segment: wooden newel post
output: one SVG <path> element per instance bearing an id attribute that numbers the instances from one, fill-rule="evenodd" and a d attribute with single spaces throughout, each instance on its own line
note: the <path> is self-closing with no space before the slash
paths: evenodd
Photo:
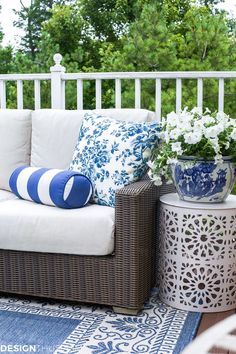
<path id="1" fill-rule="evenodd" d="M 62 59 L 62 58 L 61 54 L 57 53 L 58 54 L 55 54 L 53 58 L 55 63 L 55 65 L 50 68 L 51 74 L 51 108 L 56 109 L 64 109 L 65 107 L 65 88 L 64 81 L 62 81 L 62 74 L 65 73 L 66 69 L 60 64 Z"/>

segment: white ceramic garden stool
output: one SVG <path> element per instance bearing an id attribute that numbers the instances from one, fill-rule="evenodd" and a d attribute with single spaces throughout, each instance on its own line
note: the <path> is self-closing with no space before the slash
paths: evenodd
<path id="1" fill-rule="evenodd" d="M 173 193 L 161 197 L 160 232 L 159 276 L 160 282 L 160 297 L 162 301 L 171 306 L 185 310 L 201 312 L 219 312 L 236 308 L 236 196 L 229 196 L 226 202 L 212 204 L 188 202 L 181 201 L 177 195 Z"/>

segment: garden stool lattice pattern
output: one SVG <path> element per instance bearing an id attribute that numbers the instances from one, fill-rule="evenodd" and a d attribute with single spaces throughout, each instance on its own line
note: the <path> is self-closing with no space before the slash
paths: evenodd
<path id="1" fill-rule="evenodd" d="M 160 281 L 160 296 L 162 301 L 176 308 L 193 311 L 208 312 L 216 312 L 234 309 L 236 305 L 236 196 L 229 196 L 226 202 L 222 203 L 211 204 L 193 203 L 181 201 L 176 194 L 169 194 L 161 198 L 160 235 L 159 275 Z"/>

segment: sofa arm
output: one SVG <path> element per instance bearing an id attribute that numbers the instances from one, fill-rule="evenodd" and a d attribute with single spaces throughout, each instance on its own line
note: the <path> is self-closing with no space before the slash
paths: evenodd
<path id="1" fill-rule="evenodd" d="M 165 184 L 157 188 L 150 179 L 146 179 L 131 184 L 121 189 L 116 193 L 115 222 L 116 227 L 115 238 L 115 255 L 118 259 L 116 272 L 125 274 L 128 283 L 136 280 L 140 282 L 140 288 L 145 282 L 147 286 L 155 284 L 156 250 L 155 252 L 157 239 L 159 214 L 159 197 L 166 193 L 174 192 L 174 186 Z"/>
<path id="2" fill-rule="evenodd" d="M 116 233 L 116 237 L 115 241 L 116 251 L 121 250 L 124 246 L 127 250 L 128 245 L 130 245 L 130 251 L 136 253 L 135 249 L 138 247 L 147 245 L 147 238 L 149 240 L 154 231 L 157 194 L 157 188 L 151 180 L 140 180 L 142 181 L 135 182 L 121 189 L 116 192 L 115 221 Z"/>
<path id="3" fill-rule="evenodd" d="M 144 194 L 151 189 L 151 190 L 156 188 L 154 185 L 153 181 L 150 180 L 150 179 L 147 179 L 132 183 L 120 189 L 116 192 L 116 201 L 123 197 L 124 196 L 136 197 Z"/>
<path id="4" fill-rule="evenodd" d="M 168 184 L 164 183 L 164 184 L 158 187 L 154 185 L 153 181 L 149 179 L 145 179 L 137 182 L 135 182 L 122 188 L 116 192 L 116 208 L 119 207 L 126 206 L 127 198 L 138 199 L 148 197 L 150 202 L 155 201 L 159 201 L 160 196 L 165 195 L 163 194 L 171 193 L 175 192 L 175 188 L 173 184 Z"/>
<path id="5" fill-rule="evenodd" d="M 133 235 L 133 241 L 140 243 L 142 240 L 145 245 L 148 239 L 153 237 L 154 234 L 158 233 L 159 215 L 159 199 L 161 195 L 175 191 L 175 187 L 171 184 L 171 185 L 165 183 L 161 186 L 157 187 L 150 179 L 145 179 L 131 184 L 122 188 L 116 192 L 115 220 L 116 230 L 116 249 L 124 236 L 125 237 L 131 237 L 126 235 Z M 143 240 L 139 235 L 143 234 Z"/>

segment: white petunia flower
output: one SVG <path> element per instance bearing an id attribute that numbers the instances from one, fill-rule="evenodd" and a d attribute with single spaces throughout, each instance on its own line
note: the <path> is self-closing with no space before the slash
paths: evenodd
<path id="1" fill-rule="evenodd" d="M 152 149 L 148 148 L 143 152 L 143 158 L 146 159 L 150 157 L 151 155 L 151 150 Z"/>
<path id="2" fill-rule="evenodd" d="M 224 162 L 223 159 L 222 155 L 220 154 L 216 154 L 214 159 L 216 164 L 219 164 Z"/>
<path id="3" fill-rule="evenodd" d="M 179 122 L 179 118 L 177 114 L 174 112 L 172 112 L 168 114 L 167 117 L 167 125 L 170 125 L 172 127 L 176 127 Z"/>
<path id="4" fill-rule="evenodd" d="M 233 140 L 236 140 L 236 128 L 234 128 L 230 136 Z"/>
<path id="5" fill-rule="evenodd" d="M 202 113 L 202 109 L 199 107 L 195 107 L 190 111 L 192 114 L 196 114 L 201 115 Z"/>
<path id="6" fill-rule="evenodd" d="M 172 130 L 171 130 L 169 134 L 170 139 L 176 140 L 181 134 L 182 133 L 180 129 L 176 128 Z"/>
<path id="7" fill-rule="evenodd" d="M 179 119 L 181 124 L 185 125 L 186 124 L 190 124 L 190 122 L 191 122 L 193 118 L 192 114 L 191 114 L 188 112 L 183 112 L 180 114 L 180 118 Z"/>
<path id="8" fill-rule="evenodd" d="M 157 133 L 157 137 L 162 140 L 166 139 L 165 138 L 165 131 L 161 131 Z"/>
<path id="9" fill-rule="evenodd" d="M 154 183 L 157 187 L 158 186 L 162 185 L 162 180 L 160 176 L 154 176 Z"/>
<path id="10" fill-rule="evenodd" d="M 147 163 L 148 167 L 152 169 L 153 167 L 154 169 L 154 164 L 150 159 Z"/>
<path id="11" fill-rule="evenodd" d="M 178 159 L 176 158 L 169 158 L 168 160 L 167 158 L 167 163 L 168 165 L 172 164 L 176 164 L 178 161 Z"/>
<path id="12" fill-rule="evenodd" d="M 236 119 L 229 118 L 229 119 L 224 122 L 225 129 L 226 128 L 231 127 L 235 127 L 236 129 Z"/>
<path id="13" fill-rule="evenodd" d="M 163 175 L 166 173 L 167 173 L 168 169 L 168 168 L 167 164 L 166 166 L 163 166 L 160 171 L 160 174 Z"/>
<path id="14" fill-rule="evenodd" d="M 228 120 L 229 118 L 230 117 L 223 112 L 218 112 L 216 115 L 216 119 L 218 122 L 222 122 Z"/>
<path id="15" fill-rule="evenodd" d="M 225 148 L 226 150 L 229 149 L 230 145 L 231 144 L 227 141 L 225 144 Z"/>
<path id="16" fill-rule="evenodd" d="M 216 154 L 218 154 L 220 150 L 219 142 L 218 138 L 212 138 L 214 139 L 210 139 L 210 141 L 213 147 Z"/>
<path id="17" fill-rule="evenodd" d="M 199 121 L 194 122 L 193 130 L 196 131 L 196 130 L 199 131 L 203 132 L 205 129 L 205 127 L 202 121 L 198 120 Z"/>
<path id="18" fill-rule="evenodd" d="M 169 134 L 168 131 L 165 131 L 164 134 L 164 141 L 168 144 L 170 140 Z"/>
<path id="19" fill-rule="evenodd" d="M 220 133 L 224 131 L 224 126 L 221 124 L 216 124 L 218 125 L 211 126 L 205 129 L 205 137 L 208 138 L 217 138 Z"/>
<path id="20" fill-rule="evenodd" d="M 172 143 L 171 146 L 172 151 L 178 153 L 176 154 L 181 155 L 183 152 L 181 144 L 181 142 L 174 142 L 176 143 Z"/>
<path id="21" fill-rule="evenodd" d="M 212 117 L 208 115 L 204 116 L 202 116 L 201 120 L 203 124 L 211 124 L 216 123 L 215 119 Z"/>
<path id="22" fill-rule="evenodd" d="M 166 118 L 164 117 L 162 117 L 161 120 L 161 126 L 165 126 L 167 122 Z"/>
<path id="23" fill-rule="evenodd" d="M 190 121 L 183 121 L 185 122 L 181 122 L 180 126 L 179 124 L 179 128 L 183 134 L 185 132 L 189 132 L 193 131 L 193 127 L 191 125 Z"/>
<path id="24" fill-rule="evenodd" d="M 190 132 L 185 134 L 184 137 L 185 143 L 190 144 L 196 144 L 201 141 L 202 137 L 202 135 L 201 131 L 196 131 L 194 132 Z"/>

